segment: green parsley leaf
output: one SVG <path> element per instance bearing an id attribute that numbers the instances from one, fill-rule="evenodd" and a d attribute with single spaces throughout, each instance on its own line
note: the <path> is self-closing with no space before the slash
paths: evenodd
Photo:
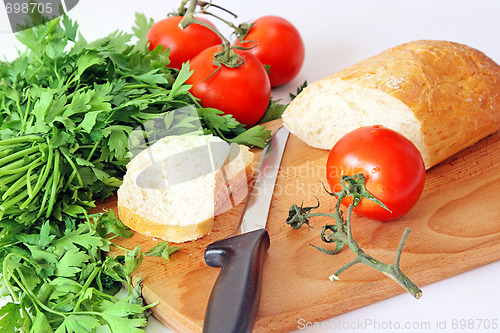
<path id="1" fill-rule="evenodd" d="M 128 276 L 132 274 L 140 265 L 142 263 L 144 254 L 140 251 L 140 245 L 138 245 L 131 251 L 125 254 L 124 258 L 125 268 L 125 274 Z"/>
<path id="2" fill-rule="evenodd" d="M 154 23 L 154 20 L 150 18 L 149 21 L 145 15 L 140 13 L 135 13 L 135 25 L 132 29 L 134 33 L 138 40 L 135 46 L 136 50 L 143 52 L 147 52 L 148 43 L 148 39 L 146 37 L 147 33 L 151 27 Z"/>
<path id="3" fill-rule="evenodd" d="M 308 85 L 307 81 L 304 81 L 303 84 L 298 87 L 295 94 L 294 93 L 290 93 L 289 96 L 291 100 L 295 99 L 307 86 Z"/>
<path id="4" fill-rule="evenodd" d="M 187 94 L 189 90 L 191 87 L 191 85 L 187 85 L 185 84 L 186 82 L 192 74 L 193 72 L 194 71 L 190 70 L 189 63 L 189 62 L 185 63 L 183 63 L 181 69 L 177 75 L 177 77 L 173 84 L 169 94 L 169 97 L 174 98 L 178 96 Z"/>
<path id="5" fill-rule="evenodd" d="M 254 126 L 238 135 L 235 138 L 229 139 L 229 141 L 240 144 L 248 144 L 263 148 L 268 139 L 271 137 L 271 131 L 265 129 L 265 126 L 257 125 L 259 126 Z"/>
<path id="6" fill-rule="evenodd" d="M 18 240 L 31 245 L 37 246 L 41 248 L 46 248 L 52 241 L 56 236 L 50 234 L 51 227 L 49 222 L 47 221 L 41 225 L 40 234 L 21 234 L 18 236 Z"/>
<path id="7" fill-rule="evenodd" d="M 279 104 L 280 100 L 275 100 L 271 98 L 269 105 L 263 117 L 259 120 L 259 124 L 260 124 L 281 118 L 281 117 L 287 106 L 287 105 L 283 104 Z"/>
<path id="8" fill-rule="evenodd" d="M 64 253 L 64 255 L 57 261 L 55 275 L 63 277 L 73 277 L 80 272 L 83 266 L 88 262 L 91 257 L 86 253 L 77 249 L 73 248 Z"/>
<path id="9" fill-rule="evenodd" d="M 5 333 L 13 333 L 20 329 L 21 314 L 20 313 L 21 307 L 19 303 L 7 302 L 0 310 L 0 330 Z"/>
<path id="10" fill-rule="evenodd" d="M 147 318 L 129 318 L 128 316 L 143 312 L 145 309 L 141 304 L 128 303 L 128 297 L 115 303 L 106 302 L 102 302 L 101 305 L 102 312 L 101 316 L 106 322 L 112 332 L 119 332 L 142 333 L 143 331 L 141 328 L 146 326 L 147 322 Z M 106 307 L 102 309 L 105 305 Z"/>
<path id="11" fill-rule="evenodd" d="M 147 256 L 156 256 L 161 257 L 168 260 L 170 259 L 170 255 L 180 249 L 179 247 L 169 246 L 169 242 L 159 242 L 147 252 L 144 254 Z"/>
<path id="12" fill-rule="evenodd" d="M 125 158 L 127 150 L 128 144 L 128 136 L 131 132 L 134 129 L 128 126 L 118 125 L 113 125 L 103 129 L 102 132 L 104 138 L 108 138 L 108 143 L 110 152 L 114 153 L 117 158 L 121 159 Z"/>
<path id="13" fill-rule="evenodd" d="M 80 247 L 85 249 L 96 258 L 98 250 L 102 250 L 106 251 L 109 250 L 109 241 L 97 235 L 95 231 L 89 228 L 87 224 L 81 222 L 76 230 L 66 230 L 64 235 L 53 242 L 53 246 L 51 249 L 54 253 L 60 257 L 67 251 L 78 250 Z"/>
<path id="14" fill-rule="evenodd" d="M 35 269 L 37 273 L 40 277 L 45 278 L 54 275 L 58 261 L 58 257 L 54 253 L 44 250 L 37 246 L 33 246 L 26 243 L 26 247 L 27 247 L 31 253 L 33 263 L 36 263 Z"/>
<path id="15" fill-rule="evenodd" d="M 51 332 L 52 330 L 51 326 L 49 322 L 45 313 L 40 311 L 38 311 L 33 321 L 33 325 L 31 328 L 31 332 Z"/>
<path id="16" fill-rule="evenodd" d="M 92 332 L 96 329 L 102 326 L 98 318 L 90 315 L 70 315 L 65 317 L 63 322 L 54 333 L 63 333 L 67 332 L 69 333 Z"/>
<path id="17" fill-rule="evenodd" d="M 64 28 L 63 30 L 66 37 L 68 39 L 71 41 L 76 41 L 76 37 L 78 30 L 78 25 L 77 23 L 72 21 L 67 15 L 63 15 L 62 18 L 62 24 Z"/>

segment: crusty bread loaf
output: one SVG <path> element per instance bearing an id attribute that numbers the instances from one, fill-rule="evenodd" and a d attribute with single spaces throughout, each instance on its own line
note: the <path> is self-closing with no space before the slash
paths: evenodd
<path id="1" fill-rule="evenodd" d="M 389 49 L 343 70 L 311 84 L 291 102 L 283 115 L 284 125 L 294 134 L 309 145 L 317 148 L 330 149 L 344 134 L 361 126 L 379 124 L 396 130 L 412 141 L 420 151 L 427 169 L 500 129 L 500 67 L 483 53 L 469 46 L 447 41 L 423 40 L 408 43 Z"/>
<path id="2" fill-rule="evenodd" d="M 230 209 L 245 198 L 248 190 L 248 181 L 252 175 L 251 163 L 254 155 L 246 146 L 232 144 L 230 152 L 223 147 L 230 148 L 220 138 L 209 135 L 167 136 L 140 153 L 129 162 L 122 186 L 118 189 L 118 206 L 119 216 L 123 223 L 139 233 L 177 243 L 194 240 L 210 232 L 214 221 L 214 216 Z"/>

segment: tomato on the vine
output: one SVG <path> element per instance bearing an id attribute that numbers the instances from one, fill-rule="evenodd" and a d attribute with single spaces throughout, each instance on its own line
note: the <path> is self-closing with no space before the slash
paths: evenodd
<path id="1" fill-rule="evenodd" d="M 281 86 L 291 81 L 299 73 L 304 61 L 305 53 L 305 47 L 299 32 L 290 22 L 283 18 L 276 16 L 264 16 L 255 20 L 247 34 L 243 37 L 243 42 L 238 39 L 235 44 L 246 48 L 250 48 L 249 52 L 253 53 L 263 64 L 269 66 L 269 76 L 272 87 Z"/>
<path id="2" fill-rule="evenodd" d="M 359 204 L 354 208 L 354 212 L 366 217 L 382 221 L 393 220 L 406 214 L 416 203 L 420 197 L 425 183 L 425 166 L 420 153 L 413 143 L 398 132 L 379 125 L 362 127 L 346 134 L 334 145 L 329 154 L 327 162 L 327 172 L 326 177 L 331 190 L 335 192 L 341 189 L 339 181 L 341 176 L 346 175 L 364 174 L 366 178 L 365 187 L 373 196 L 381 201 L 390 211 L 385 209 L 373 201 L 363 198 Z M 352 203 L 352 197 L 347 197 L 342 201 L 346 206 Z"/>
<path id="3" fill-rule="evenodd" d="M 191 24 L 184 29 L 179 28 L 179 24 L 183 16 L 172 16 L 157 22 L 150 28 L 145 38 L 149 41 L 149 49 L 152 50 L 159 45 L 163 45 L 164 49 L 169 48 L 169 56 L 170 62 L 169 67 L 180 69 L 183 63 L 189 60 L 208 47 L 221 44 L 222 40 L 215 32 L 206 27 L 196 23 Z M 214 25 L 207 20 L 202 18 L 197 18 L 197 20 L 202 21 L 212 26 Z"/>
<path id="4" fill-rule="evenodd" d="M 232 68 L 222 64 L 218 66 L 213 64 L 215 54 L 221 51 L 221 47 L 213 46 L 201 52 L 189 62 L 193 73 L 185 83 L 192 85 L 190 92 L 196 97 L 200 99 L 203 107 L 215 108 L 232 115 L 237 121 L 248 126 L 254 125 L 262 118 L 269 104 L 271 92 L 270 82 L 265 69 L 260 61 L 248 51 L 236 49 L 232 51 L 245 61 L 240 66 Z"/>

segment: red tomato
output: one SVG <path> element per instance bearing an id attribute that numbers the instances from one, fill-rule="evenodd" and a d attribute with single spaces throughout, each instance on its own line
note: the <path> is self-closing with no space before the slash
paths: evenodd
<path id="1" fill-rule="evenodd" d="M 214 56 L 220 49 L 217 45 L 203 51 L 191 60 L 190 67 L 193 71 L 192 75 L 185 83 L 192 85 L 190 92 L 196 97 L 200 99 L 203 107 L 215 108 L 220 110 L 227 114 L 231 114 L 237 121 L 248 126 L 251 126 L 258 122 L 265 112 L 269 104 L 271 91 L 270 83 L 265 69 L 257 58 L 249 52 L 242 50 L 234 50 L 235 53 L 244 57 L 244 63 L 240 67 L 230 68 L 222 65 L 218 71 L 218 66 L 213 64 Z"/>
<path id="2" fill-rule="evenodd" d="M 194 23 L 190 25 L 183 30 L 179 28 L 179 24 L 183 16 L 172 16 L 157 22 L 151 27 L 146 36 L 149 41 L 149 49 L 152 50 L 159 45 L 164 45 L 164 49 L 169 48 L 170 50 L 169 58 L 171 67 L 180 69 L 183 63 L 189 60 L 208 47 L 221 44 L 222 40 L 215 32 L 204 26 Z M 209 21 L 202 18 L 196 18 L 211 25 Z"/>
<path id="3" fill-rule="evenodd" d="M 265 16 L 257 19 L 253 24 L 247 35 L 244 37 L 244 41 L 250 41 L 247 43 L 242 43 L 238 40 L 234 43 L 248 48 L 254 46 L 249 51 L 259 58 L 262 63 L 270 66 L 270 70 L 269 77 L 273 88 L 287 83 L 297 76 L 303 64 L 305 55 L 305 49 L 303 41 L 297 29 L 288 21 L 283 18 L 276 16 Z"/>
<path id="4" fill-rule="evenodd" d="M 360 215 L 377 220 L 386 221 L 395 219 L 405 214 L 415 205 L 423 190 L 425 182 L 425 166 L 420 153 L 413 143 L 396 131 L 378 125 L 362 127 L 348 133 L 337 142 L 330 152 L 327 162 L 327 180 L 331 190 L 335 192 L 342 188 L 338 179 L 343 175 L 353 175 L 361 173 L 365 175 L 366 179 L 365 188 L 374 196 L 385 204 L 391 211 L 387 210 L 370 200 L 363 198 L 354 211 Z M 352 197 L 347 197 L 341 202 L 347 206 L 352 202 Z"/>

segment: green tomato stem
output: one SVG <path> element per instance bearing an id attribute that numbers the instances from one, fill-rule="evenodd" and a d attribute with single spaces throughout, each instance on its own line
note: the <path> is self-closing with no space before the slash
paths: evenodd
<path id="1" fill-rule="evenodd" d="M 200 20 L 197 20 L 194 15 L 196 12 L 196 6 L 200 4 L 204 6 L 201 13 L 215 17 L 231 27 L 235 27 L 233 24 L 223 19 L 218 16 L 208 12 L 206 10 L 210 5 L 219 8 L 210 3 L 202 2 L 195 0 L 189 0 L 189 5 L 179 25 L 182 30 L 191 24 L 195 23 L 203 26 L 209 29 L 218 35 L 223 40 L 221 51 L 216 53 L 214 59 L 214 65 L 218 65 L 217 69 L 209 78 L 219 70 L 222 65 L 226 66 L 230 68 L 235 68 L 239 67 L 244 63 L 244 59 L 239 55 L 234 53 L 233 49 L 229 40 L 218 30 L 209 24 Z M 229 11 L 222 9 L 236 17 L 238 17 Z"/>
<path id="2" fill-rule="evenodd" d="M 327 192 L 331 195 L 337 197 L 337 201 L 335 205 L 335 211 L 333 214 L 321 213 L 311 213 L 310 210 L 319 208 L 319 204 L 315 207 L 299 208 L 296 204 L 290 208 L 287 223 L 293 227 L 298 228 L 303 224 L 309 225 L 309 218 L 317 216 L 326 216 L 335 219 L 335 225 L 325 224 L 321 232 L 322 240 L 328 243 L 346 244 L 349 248 L 356 256 L 355 258 L 341 267 L 330 276 L 330 280 L 335 281 L 339 280 L 339 275 L 349 268 L 359 263 L 366 265 L 386 275 L 398 283 L 408 292 L 417 299 L 422 296 L 422 291 L 400 270 L 400 261 L 403 248 L 410 231 L 410 229 L 406 228 L 398 247 L 393 264 L 388 264 L 384 263 L 366 253 L 353 238 L 351 229 L 352 213 L 356 204 L 352 203 L 348 206 L 346 219 L 343 218 L 343 213 L 341 209 L 341 201 L 347 196 L 356 196 L 354 202 L 359 203 L 361 198 L 372 196 L 366 191 L 359 191 L 359 184 L 363 183 L 363 188 L 365 179 L 363 175 L 358 175 L 344 178 L 342 184 L 344 190 L 334 193 Z M 340 251 L 334 251 L 326 250 L 313 246 L 324 253 L 335 254 Z M 301 221 L 300 225 L 296 225 L 297 221 Z"/>

